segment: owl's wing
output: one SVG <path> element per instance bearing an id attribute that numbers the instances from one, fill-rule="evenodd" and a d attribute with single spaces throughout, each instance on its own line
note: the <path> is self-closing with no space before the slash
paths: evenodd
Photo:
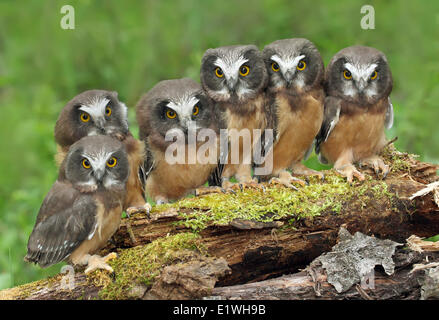
<path id="1" fill-rule="evenodd" d="M 146 141 L 144 141 L 145 145 L 146 155 L 146 159 L 144 163 L 143 169 L 144 181 L 146 182 L 147 179 L 149 175 L 154 168 L 154 159 L 153 154 L 149 148 L 149 147 Z"/>
<path id="2" fill-rule="evenodd" d="M 326 97 L 324 105 L 324 117 L 322 125 L 320 131 L 317 136 L 315 140 L 316 140 L 315 145 L 316 153 L 319 154 L 320 152 L 320 145 L 327 140 L 335 126 L 336 126 L 339 120 L 340 110 L 341 110 L 340 99 L 332 97 Z"/>
<path id="3" fill-rule="evenodd" d="M 25 257 L 25 261 L 37 263 L 44 268 L 64 260 L 86 239 L 91 239 L 97 227 L 96 214 L 97 207 L 95 202 L 91 196 L 79 193 L 78 191 L 69 185 L 56 181 L 44 200 L 39 212 L 36 223 L 29 239 L 27 247 L 28 251 Z"/>
<path id="4" fill-rule="evenodd" d="M 208 179 L 208 185 L 211 186 L 221 186 L 222 184 L 222 174 L 224 169 L 224 165 L 227 161 L 229 148 L 230 148 L 230 143 L 228 142 L 225 146 L 220 148 L 220 154 L 217 167 L 214 170 Z M 223 139 L 227 139 L 226 135 Z"/>
<path id="5" fill-rule="evenodd" d="M 391 102 L 390 97 L 388 99 L 388 106 L 386 111 L 385 122 L 385 128 L 388 129 L 392 128 L 394 119 L 394 113 L 393 106 Z"/>

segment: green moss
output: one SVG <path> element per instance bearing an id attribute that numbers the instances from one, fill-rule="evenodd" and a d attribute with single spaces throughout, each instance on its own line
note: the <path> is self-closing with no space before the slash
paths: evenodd
<path id="1" fill-rule="evenodd" d="M 417 155 L 405 153 L 402 153 L 396 150 L 393 144 L 391 144 L 382 150 L 381 155 L 386 163 L 391 166 L 391 172 L 406 172 L 410 171 L 411 166 L 414 159 L 418 157 Z"/>
<path id="2" fill-rule="evenodd" d="M 242 219 L 266 222 L 288 218 L 292 222 L 305 217 L 309 218 L 319 215 L 323 212 L 328 212 L 336 214 L 340 213 L 344 202 L 356 197 L 360 200 L 370 198 L 370 192 L 374 193 L 373 198 L 390 195 L 384 182 L 375 180 L 371 177 L 362 183 L 357 183 L 353 186 L 349 185 L 344 178 L 329 171 L 324 182 L 312 177 L 309 186 L 300 187 L 298 191 L 293 190 L 279 186 L 267 185 L 265 190 L 261 189 L 250 188 L 234 193 L 215 193 L 193 198 L 187 198 L 172 204 L 168 204 L 156 207 L 155 213 L 172 207 L 177 209 L 182 220 L 176 223 L 196 231 L 200 231 L 210 225 L 226 225 L 235 219 Z"/>
<path id="3" fill-rule="evenodd" d="M 118 253 L 118 258 L 110 262 L 110 264 L 114 270 L 115 277 L 114 281 L 107 272 L 99 270 L 94 272 L 88 277 L 88 281 L 103 288 L 99 293 L 99 298 L 104 299 L 127 299 L 131 298 L 130 291 L 134 286 L 139 285 L 150 286 L 154 279 L 160 272 L 164 266 L 177 262 L 186 261 L 192 258 L 200 252 L 204 254 L 205 250 L 201 244 L 198 235 L 191 233 L 181 233 L 175 235 L 157 239 L 149 244 L 128 249 L 122 250 Z"/>

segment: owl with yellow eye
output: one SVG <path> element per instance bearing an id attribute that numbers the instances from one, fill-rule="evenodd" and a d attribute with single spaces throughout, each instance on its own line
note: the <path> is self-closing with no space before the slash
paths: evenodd
<path id="1" fill-rule="evenodd" d="M 65 105 L 60 114 L 55 126 L 55 140 L 57 144 L 58 151 L 56 157 L 56 161 L 59 166 L 62 163 L 66 156 L 71 145 L 78 141 L 85 136 L 106 135 L 114 137 L 123 142 L 127 152 L 130 169 L 130 175 L 126 184 L 127 191 L 124 203 L 123 208 L 127 213 L 144 212 L 149 212 L 151 206 L 145 201 L 144 186 L 144 182 L 145 178 L 143 166 L 145 158 L 145 152 L 143 143 L 133 137 L 129 130 L 127 118 L 127 107 L 123 102 L 119 101 L 117 92 L 102 90 L 88 90 L 76 96 Z"/>
<path id="2" fill-rule="evenodd" d="M 222 188 L 231 188 L 235 185 L 230 182 L 230 178 L 234 176 L 241 186 L 254 185 L 256 181 L 252 176 L 252 167 L 255 160 L 255 147 L 261 137 L 257 135 L 258 130 L 264 131 L 267 124 L 267 114 L 264 90 L 268 80 L 267 71 L 261 53 L 255 45 L 236 45 L 221 47 L 207 50 L 203 55 L 200 74 L 201 84 L 208 97 L 214 101 L 215 107 L 221 111 L 222 117 L 229 133 L 229 140 L 232 150 L 234 145 L 240 150 L 239 159 L 231 160 L 231 155 L 224 167 L 222 178 Z M 244 140 L 238 135 L 232 135 L 231 132 L 250 132 L 250 147 L 244 146 Z"/>
<path id="3" fill-rule="evenodd" d="M 292 173 L 298 175 L 316 175 L 323 178 L 323 174 L 319 172 L 306 167 L 302 162 L 310 153 L 314 147 L 313 143 L 321 127 L 324 109 L 323 104 L 324 96 L 323 85 L 324 67 L 321 55 L 313 43 L 306 39 L 300 38 L 278 40 L 268 45 L 263 49 L 262 53 L 269 77 L 269 82 L 267 88 L 267 102 L 269 114 L 268 126 L 274 130 L 274 146 L 265 152 L 272 153 L 273 165 L 272 175 L 263 178 L 272 177 L 272 180 L 285 186 L 295 188 L 291 183 L 305 184 L 305 181 L 293 176 L 287 169 L 291 169 Z"/>
<path id="4" fill-rule="evenodd" d="M 325 73 L 325 91 L 326 91 L 324 120 L 319 134 L 317 138 L 316 149 L 321 162 L 333 164 L 336 171 L 347 178 L 350 183 L 355 178 L 361 181 L 366 178 L 355 166 L 355 164 L 371 166 L 378 176 L 381 172 L 384 178 L 388 173 L 389 168 L 378 155 L 387 143 L 384 129 L 390 129 L 393 124 L 393 107 L 389 97 L 392 90 L 393 83 L 391 71 L 385 55 L 380 51 L 374 48 L 362 46 L 353 46 L 341 50 L 330 60 Z"/>
<path id="5" fill-rule="evenodd" d="M 220 153 L 220 136 L 221 120 L 219 114 L 198 83 L 188 78 L 165 80 L 155 85 L 152 89 L 141 98 L 137 105 L 137 121 L 139 125 L 139 138 L 144 141 L 147 152 L 147 160 L 144 167 L 147 173 L 146 188 L 147 193 L 157 204 L 166 203 L 180 198 L 202 186 L 207 182 L 216 185 L 220 183 L 222 167 L 219 163 Z M 166 137 L 173 132 L 180 133 L 182 138 L 180 141 L 184 156 L 180 161 L 174 163 L 167 158 L 167 152 L 176 141 Z M 189 157 L 196 155 L 204 143 L 208 143 L 211 138 L 210 144 L 212 148 L 207 151 L 206 159 L 211 159 L 206 163 L 197 159 L 190 161 Z M 213 134 L 207 139 L 200 138 L 204 128 Z M 192 132 L 197 140 L 190 144 L 189 138 Z"/>

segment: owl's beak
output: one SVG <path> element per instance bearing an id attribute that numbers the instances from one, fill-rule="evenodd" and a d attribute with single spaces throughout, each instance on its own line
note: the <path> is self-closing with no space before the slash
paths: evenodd
<path id="1" fill-rule="evenodd" d="M 100 130 L 104 131 L 105 123 L 105 119 L 102 117 L 96 117 L 94 118 L 93 119 L 93 120 L 95 124 Z"/>
<path id="2" fill-rule="evenodd" d="M 367 81 L 364 78 L 360 78 L 357 84 L 359 91 L 363 91 L 367 85 Z"/>
<path id="3" fill-rule="evenodd" d="M 99 168 L 94 170 L 94 176 L 97 180 L 98 181 L 102 181 L 103 177 L 105 173 L 105 168 Z"/>
<path id="4" fill-rule="evenodd" d="M 230 92 L 230 93 L 234 93 L 236 89 L 237 78 L 231 77 L 226 79 L 226 83 L 227 87 Z"/>
<path id="5" fill-rule="evenodd" d="M 288 84 L 289 85 L 291 84 L 294 76 L 295 72 L 291 70 L 287 70 L 284 75 L 284 77 Z"/>

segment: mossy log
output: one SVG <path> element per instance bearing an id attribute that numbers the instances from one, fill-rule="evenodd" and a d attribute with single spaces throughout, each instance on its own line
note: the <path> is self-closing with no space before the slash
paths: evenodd
<path id="1" fill-rule="evenodd" d="M 405 239 L 414 234 L 420 237 L 427 237 L 439 234 L 439 209 L 432 192 L 410 201 L 409 197 L 429 183 L 439 180 L 437 174 L 438 166 L 417 161 L 413 156 L 396 151 L 391 144 L 383 153 L 384 160 L 391 168 L 390 174 L 383 180 L 378 179 L 374 172 L 366 168 L 361 170 L 368 175 L 366 181 L 349 184 L 331 170 L 327 171 L 325 182 L 312 177 L 309 186 L 299 187 L 299 191 L 268 185 L 263 188 L 238 190 L 234 193 L 214 193 L 198 197 L 187 198 L 172 204 L 153 207 L 150 219 L 140 214 L 123 219 L 120 228 L 103 252 L 118 251 L 119 257 L 111 264 L 115 272 L 112 276 L 98 271 L 86 277 L 79 268 L 75 276 L 75 290 L 61 289 L 60 284 L 62 275 L 0 292 L 0 299 L 79 299 L 98 298 L 119 299 L 149 297 L 148 293 L 164 268 L 170 265 L 202 261 L 200 268 L 204 268 L 206 257 L 224 259 L 230 270 L 215 273 L 215 288 L 238 285 L 261 281 L 288 274 L 300 278 L 301 273 L 294 275 L 322 253 L 329 251 L 336 242 L 341 225 L 352 233 L 359 231 L 365 234 L 404 243 Z M 202 298 L 193 291 L 187 298 Z M 303 298 L 312 298 L 306 294 Z"/>

